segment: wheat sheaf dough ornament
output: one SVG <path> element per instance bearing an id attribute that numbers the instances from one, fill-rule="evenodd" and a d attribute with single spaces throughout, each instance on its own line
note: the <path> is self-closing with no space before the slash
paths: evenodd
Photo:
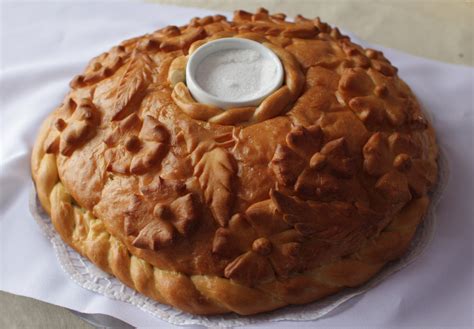
<path id="1" fill-rule="evenodd" d="M 260 9 L 255 14 L 237 10 L 232 21 L 220 15 L 192 19 L 188 25 L 167 27 L 143 36 L 127 40 L 91 61 L 83 73 L 72 80 L 71 89 L 63 101 L 43 123 L 32 154 L 32 173 L 40 201 L 64 241 L 100 268 L 150 298 L 193 314 L 216 314 L 232 312 L 245 315 L 269 311 L 290 304 L 309 303 L 349 287 L 361 286 L 388 263 L 404 254 L 430 203 L 430 192 L 436 184 L 438 151 L 434 132 L 410 88 L 398 77 L 397 70 L 379 51 L 362 48 L 321 20 L 298 16 L 290 23 L 285 16 Z M 225 109 L 198 103 L 186 88 L 184 72 L 188 55 L 205 43 L 223 37 L 251 39 L 272 50 L 282 62 L 285 74 L 284 84 L 255 107 Z"/>

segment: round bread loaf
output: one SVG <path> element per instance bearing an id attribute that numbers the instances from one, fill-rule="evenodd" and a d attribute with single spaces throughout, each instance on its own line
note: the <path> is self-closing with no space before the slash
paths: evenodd
<path id="1" fill-rule="evenodd" d="M 71 89 L 64 101 L 44 122 L 33 150 L 32 172 L 40 201 L 63 239 L 85 257 L 129 286 L 158 301 L 195 314 L 213 314 L 233 312 L 245 315 L 268 311 L 290 304 L 308 303 L 343 289 L 363 284 L 387 263 L 405 252 L 430 202 L 429 192 L 437 180 L 437 147 L 433 130 L 410 89 L 397 75 L 397 70 L 379 51 L 362 48 L 318 18 L 310 19 L 299 16 L 292 22 L 285 21 L 285 14 L 270 14 L 261 8 L 254 14 L 238 10 L 231 21 L 220 15 L 193 19 L 183 27 L 169 26 L 147 35 L 128 40 L 92 60 L 83 73 L 72 80 Z M 196 102 L 186 87 L 184 71 L 189 54 L 208 41 L 223 37 L 247 38 L 258 42 L 274 51 L 283 63 L 285 83 L 256 107 L 224 109 Z"/>

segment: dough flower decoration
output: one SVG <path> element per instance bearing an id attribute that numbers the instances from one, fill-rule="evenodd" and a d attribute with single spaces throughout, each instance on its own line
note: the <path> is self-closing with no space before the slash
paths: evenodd
<path id="1" fill-rule="evenodd" d="M 224 276 L 246 285 L 253 285 L 274 279 L 276 275 L 287 277 L 291 271 L 302 269 L 303 264 L 299 255 L 301 248 L 301 237 L 298 233 L 282 220 L 278 214 L 274 213 L 272 217 L 266 218 L 260 215 L 271 205 L 267 201 L 266 203 L 254 205 L 247 213 L 234 215 L 229 222 L 227 227 L 218 229 L 215 233 L 212 248 L 212 253 L 229 261 L 224 270 Z"/>
<path id="2" fill-rule="evenodd" d="M 352 179 L 357 168 L 355 158 L 350 154 L 344 136 L 330 141 L 325 141 L 323 132 L 320 126 L 316 124 L 308 127 L 298 126 L 292 129 L 286 137 L 286 145 L 279 144 L 270 163 L 271 168 L 280 187 L 287 189 L 306 199 L 322 200 L 328 201 L 338 199 L 344 200 L 358 196 L 348 194 L 352 189 L 348 187 L 358 183 Z"/>
<path id="3" fill-rule="evenodd" d="M 426 160 L 419 143 L 415 142 L 414 137 L 399 132 L 395 132 L 390 134 L 377 132 L 372 135 L 364 146 L 363 151 L 364 160 L 363 165 L 364 171 L 369 175 L 376 177 L 375 189 L 379 192 L 381 196 L 395 204 L 404 204 L 413 198 L 419 197 L 426 194 L 429 189 L 434 185 L 437 177 L 437 167 L 436 163 Z"/>
<path id="4" fill-rule="evenodd" d="M 90 97 L 85 97 L 78 100 L 69 97 L 64 104 L 60 107 L 61 111 L 61 115 L 56 119 L 53 125 L 54 127 L 47 136 L 44 147 L 45 152 L 51 154 L 60 154 L 64 156 L 70 156 L 76 149 L 81 147 L 88 141 L 95 136 L 96 132 L 101 120 L 100 113 L 92 102 Z"/>
<path id="5" fill-rule="evenodd" d="M 124 225 L 124 229 L 127 235 L 131 238 L 133 246 L 141 249 L 158 250 L 169 247 L 179 239 L 189 237 L 199 226 L 202 207 L 198 196 L 194 193 L 188 190 L 184 184 L 178 181 L 166 180 L 158 176 L 154 181 L 142 188 L 142 195 L 135 195 L 134 199 L 126 214 Z M 154 196 L 158 196 L 164 202 L 157 202 L 152 205 Z M 150 212 L 146 209 L 151 206 L 154 209 Z"/>
<path id="6" fill-rule="evenodd" d="M 225 277 L 235 280 L 246 285 L 264 284 L 275 279 L 288 279 L 292 273 L 305 271 L 308 267 L 313 267 L 328 261 L 335 254 L 347 254 L 361 247 L 368 237 L 377 230 L 377 223 L 382 217 L 362 205 L 338 201 L 324 202 L 304 201 L 275 190 L 271 190 L 269 199 L 255 204 L 248 208 L 244 214 L 234 215 L 230 221 L 228 227 L 218 229 L 215 234 L 212 247 L 212 253 L 230 261 L 225 268 L 224 273 Z"/>
<path id="7" fill-rule="evenodd" d="M 168 149 L 169 134 L 165 127 L 154 117 L 150 115 L 146 115 L 142 123 L 136 114 L 132 114 L 118 123 L 109 133 L 104 141 L 108 148 L 104 154 L 107 165 L 107 170 L 114 173 L 123 174 L 135 174 L 139 175 L 147 173 L 150 169 L 154 168 L 158 169 L 158 164 L 164 157 Z"/>
<path id="8" fill-rule="evenodd" d="M 409 87 L 392 73 L 388 73 L 381 69 L 381 71 L 371 68 L 367 70 L 359 67 L 347 68 L 343 70 L 339 81 L 337 95 L 343 104 L 348 106 L 370 130 L 383 130 L 398 129 L 405 126 L 409 126 L 413 129 L 419 130 L 427 128 L 427 123 L 422 114 L 420 106 L 413 98 L 409 97 L 411 93 Z M 373 56 L 384 56 L 379 54 L 381 52 L 374 53 L 368 50 L 369 55 Z M 383 61 L 384 65 L 389 65 L 388 62 Z M 372 63 L 378 63 L 373 60 Z"/>

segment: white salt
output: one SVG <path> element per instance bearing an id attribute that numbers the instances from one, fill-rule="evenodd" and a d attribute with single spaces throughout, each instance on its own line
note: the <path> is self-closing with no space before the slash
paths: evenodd
<path id="1" fill-rule="evenodd" d="M 197 67 L 195 76 L 197 83 L 203 90 L 212 95 L 228 101 L 239 101 L 251 98 L 257 97 L 268 91 L 269 86 L 277 76 L 277 68 L 274 62 L 262 56 L 259 52 L 249 49 L 227 49 L 214 52 L 201 61 Z"/>

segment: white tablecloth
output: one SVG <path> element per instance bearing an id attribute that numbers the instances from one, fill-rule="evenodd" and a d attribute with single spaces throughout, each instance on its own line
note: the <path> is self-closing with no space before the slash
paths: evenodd
<path id="1" fill-rule="evenodd" d="M 28 193 L 31 187 L 29 168 L 29 157 L 38 127 L 47 114 L 61 101 L 68 89 L 68 83 L 72 76 L 80 72 L 89 59 L 127 38 L 149 32 L 169 24 L 185 24 L 191 17 L 211 14 L 203 10 L 144 4 L 102 3 L 69 4 L 50 3 L 34 4 L 4 4 L 1 18 L 0 133 L 0 290 L 31 297 L 87 313 L 101 313 L 115 316 L 137 327 L 156 326 L 169 329 L 174 326 L 154 318 L 131 305 L 109 299 L 80 287 L 70 280 L 60 268 L 51 245 L 41 233 L 28 211 Z M 404 326 L 471 327 L 473 323 L 474 275 L 473 267 L 474 173 L 474 109 L 473 105 L 474 85 L 474 68 L 445 64 L 408 55 L 389 49 L 382 49 L 386 55 L 400 70 L 400 75 L 412 88 L 433 118 L 439 141 L 446 149 L 452 172 L 445 194 L 438 208 L 438 228 L 431 246 L 414 264 L 394 275 L 369 292 L 348 302 L 321 320 L 299 323 L 298 327 L 305 328 L 342 326 L 361 327 L 400 327 Z M 290 323 L 272 323 L 274 328 L 288 328 Z M 263 328 L 266 323 L 248 327 Z"/>

